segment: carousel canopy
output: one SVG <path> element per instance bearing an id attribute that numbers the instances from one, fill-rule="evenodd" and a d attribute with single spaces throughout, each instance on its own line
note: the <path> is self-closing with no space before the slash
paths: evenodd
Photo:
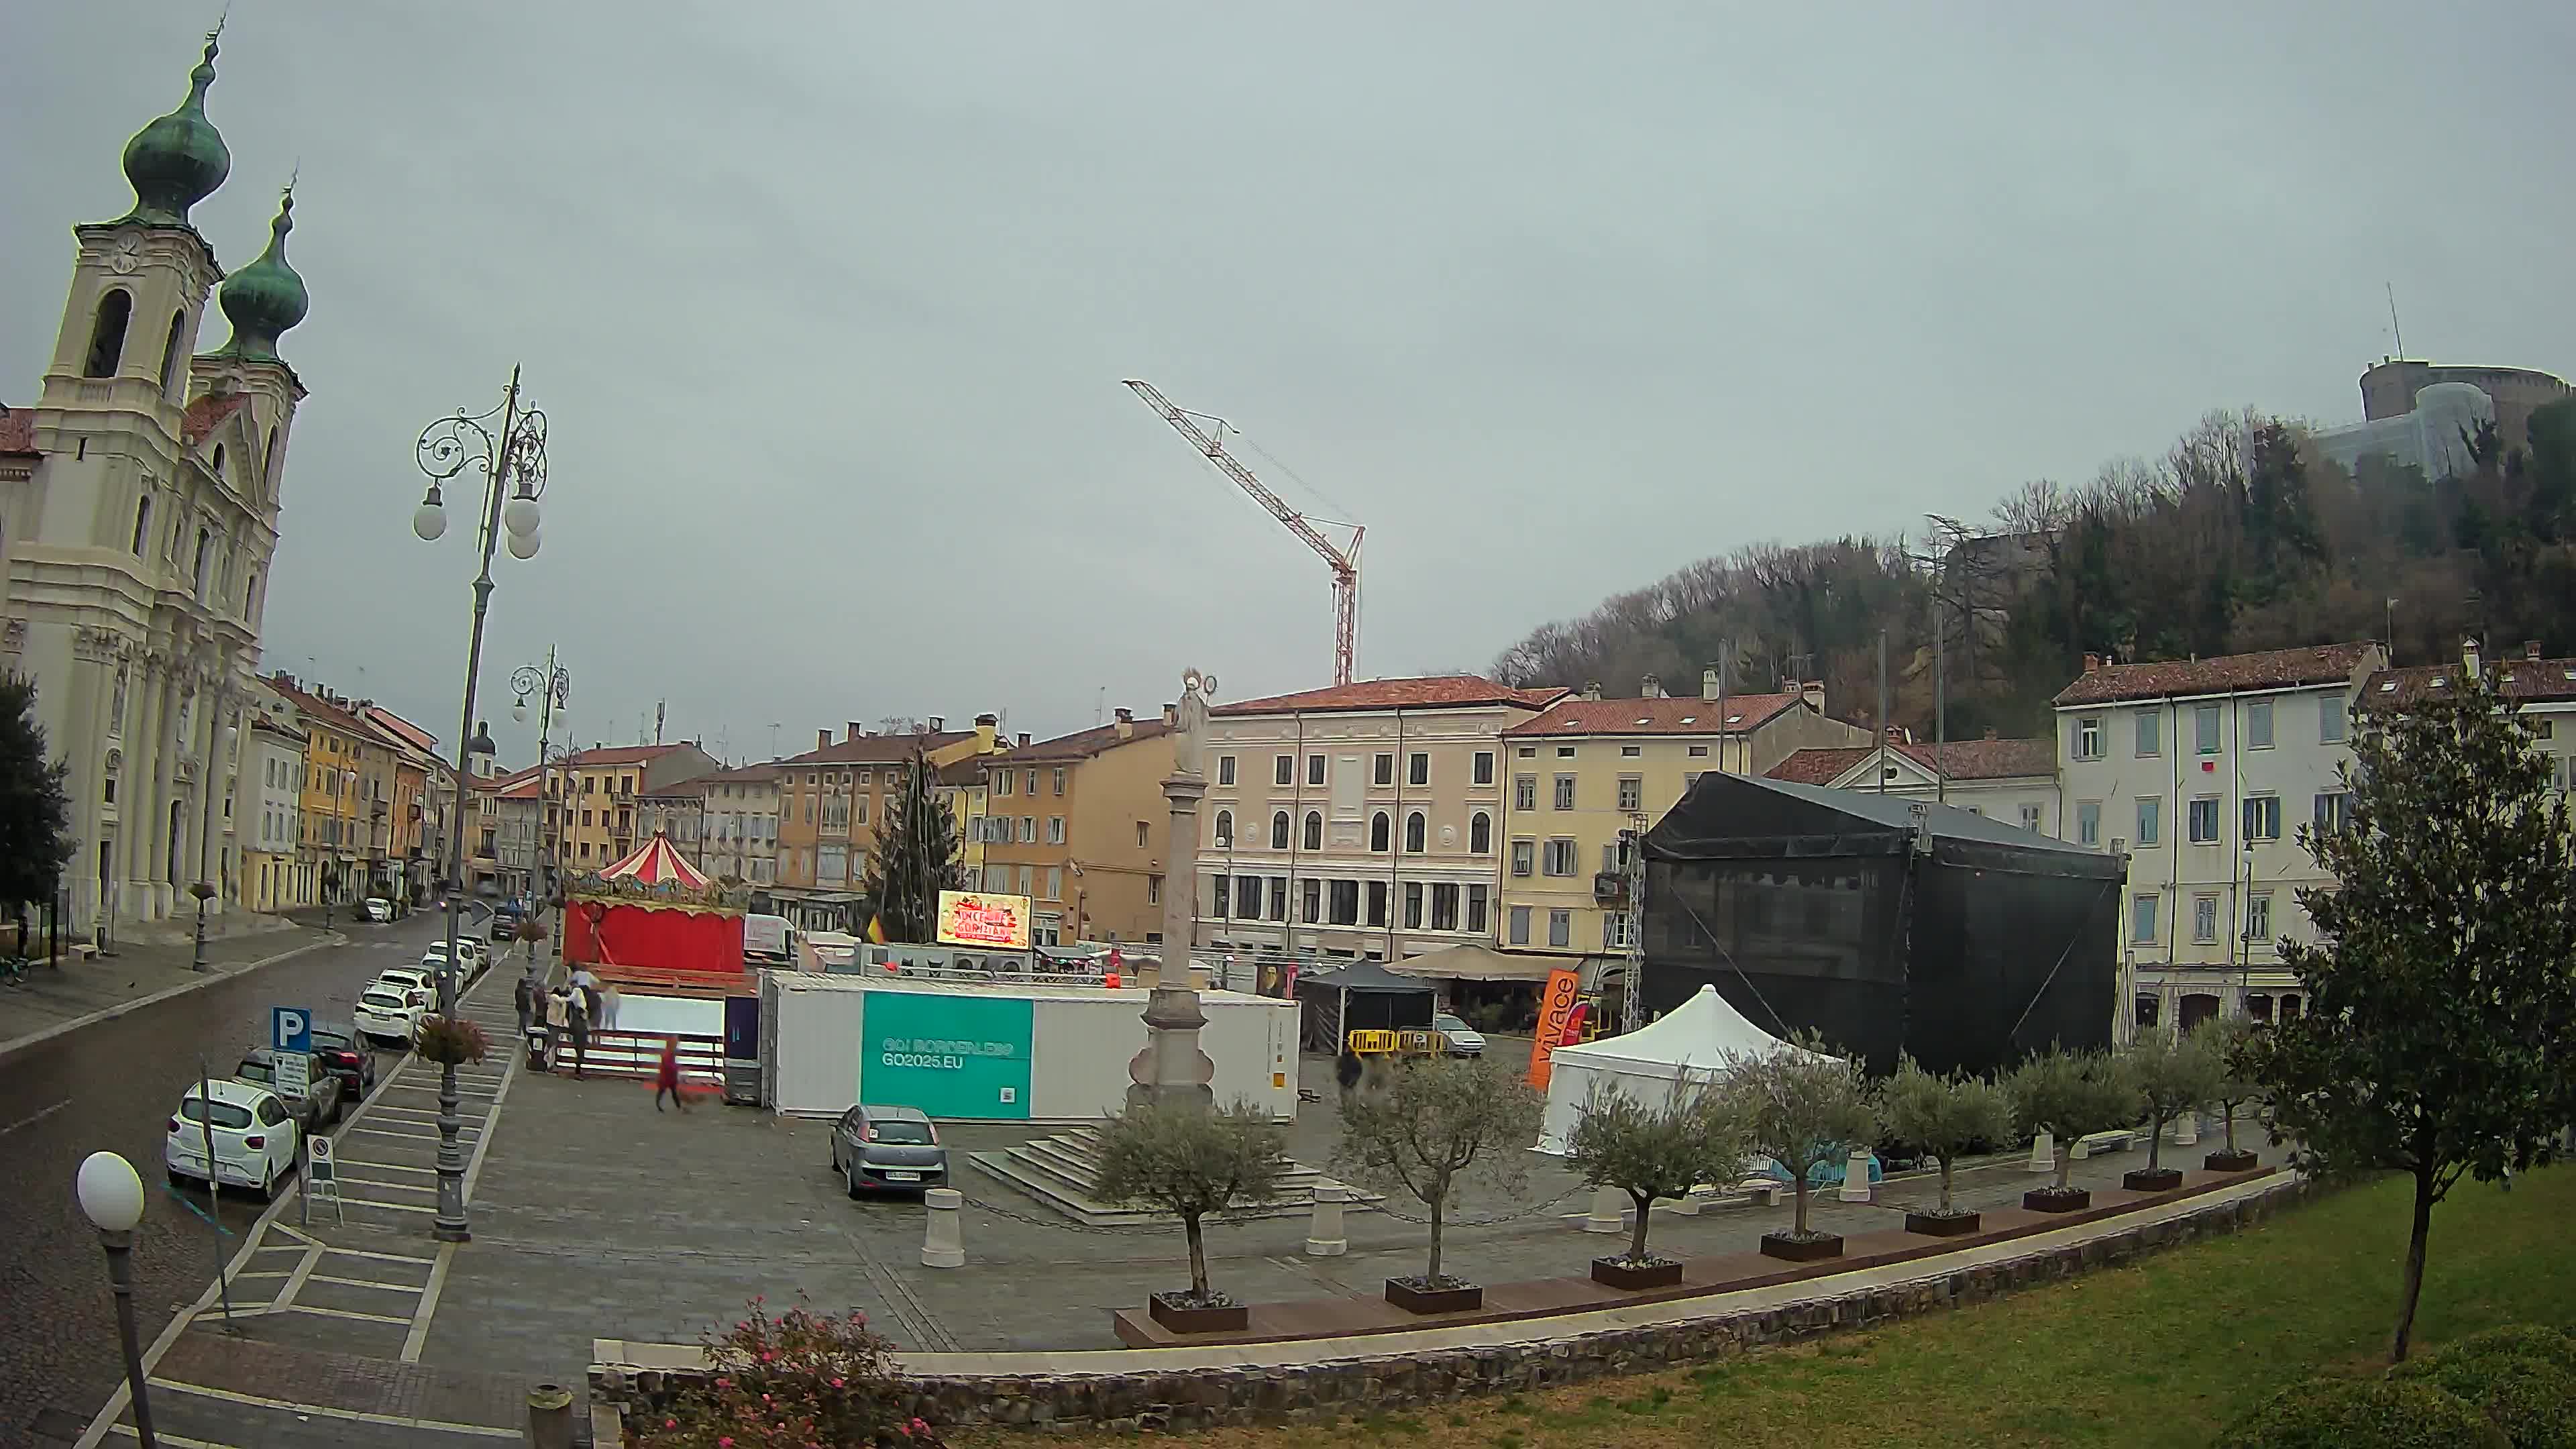
<path id="1" fill-rule="evenodd" d="M 702 890 L 709 886 L 710 878 L 687 861 L 662 833 L 657 831 L 653 837 L 624 858 L 602 868 L 597 875 L 604 881 L 628 881 L 647 887 L 675 886 L 691 890 Z"/>

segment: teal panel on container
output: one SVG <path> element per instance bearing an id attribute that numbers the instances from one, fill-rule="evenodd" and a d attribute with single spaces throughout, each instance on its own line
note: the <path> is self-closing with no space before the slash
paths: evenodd
<path id="1" fill-rule="evenodd" d="M 866 992 L 859 1096 L 863 1104 L 916 1107 L 933 1118 L 1023 1120 L 1029 1117 L 1034 1004 L 1029 1000 L 945 993 L 873 990 Z"/>

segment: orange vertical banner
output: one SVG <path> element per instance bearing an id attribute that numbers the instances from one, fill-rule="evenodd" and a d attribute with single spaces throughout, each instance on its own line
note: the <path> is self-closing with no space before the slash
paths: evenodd
<path id="1" fill-rule="evenodd" d="M 1547 1089 L 1552 1071 L 1552 1055 L 1560 1043 L 1578 1000 L 1578 972 L 1567 969 L 1552 970 L 1544 986 L 1541 1009 L 1527 1077 L 1530 1086 L 1542 1092 Z"/>

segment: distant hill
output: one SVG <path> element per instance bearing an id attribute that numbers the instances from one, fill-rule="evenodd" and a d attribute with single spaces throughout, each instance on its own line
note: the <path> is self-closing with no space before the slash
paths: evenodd
<path id="1" fill-rule="evenodd" d="M 2576 651 L 2576 399 L 2533 412 L 2529 448 L 2506 448 L 2491 423 L 2470 439 L 2471 471 L 2440 479 L 2366 459 L 2355 474 L 2319 456 L 2298 424 L 2254 413 L 2212 413 L 2157 460 L 2117 460 L 2081 487 L 2036 480 L 2003 500 L 1985 523 L 1935 517 L 1921 538 L 1850 537 L 1795 546 L 1759 543 L 1696 564 L 1573 619 L 1544 625 L 1498 656 L 1490 673 L 1509 684 L 1588 684 L 1631 695 L 1646 674 L 1685 689 L 1731 645 L 1733 688 L 1760 691 L 1793 678 L 1824 680 L 1831 712 L 1865 722 L 1874 710 L 1878 631 L 1887 630 L 1892 720 L 1928 732 L 1933 720 L 1938 627 L 1951 738 L 2048 729 L 2048 699 L 2079 672 L 2087 651 L 2135 661 L 2387 637 L 2401 662 L 2451 657 L 2464 633 L 2477 632 L 2499 651 L 2536 638 L 2556 652 Z"/>

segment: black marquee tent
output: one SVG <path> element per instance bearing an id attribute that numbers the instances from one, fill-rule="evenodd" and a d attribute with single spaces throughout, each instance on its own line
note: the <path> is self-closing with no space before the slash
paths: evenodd
<path id="1" fill-rule="evenodd" d="M 1874 1074 L 1891 1071 L 1901 1050 L 1931 1070 L 1998 1071 L 2053 1043 L 2079 1048 L 2110 1046 L 2118 1003 L 2117 931 L 2125 861 L 1952 807 L 1867 791 L 1830 789 L 1761 778 L 1708 774 L 1646 835 L 1643 1001 L 1650 1013 L 1674 1009 L 1709 984 L 1750 1021 L 1775 1035 L 1817 1029 L 1838 1049 L 1858 1053 Z"/>
<path id="2" fill-rule="evenodd" d="M 1296 993 L 1301 1003 L 1301 1041 L 1305 1050 L 1338 1053 L 1349 1031 L 1364 1029 L 1416 1029 L 1429 1027 L 1434 1014 L 1435 988 L 1427 979 L 1395 975 L 1378 962 L 1361 959 L 1331 970 L 1298 977 Z"/>

